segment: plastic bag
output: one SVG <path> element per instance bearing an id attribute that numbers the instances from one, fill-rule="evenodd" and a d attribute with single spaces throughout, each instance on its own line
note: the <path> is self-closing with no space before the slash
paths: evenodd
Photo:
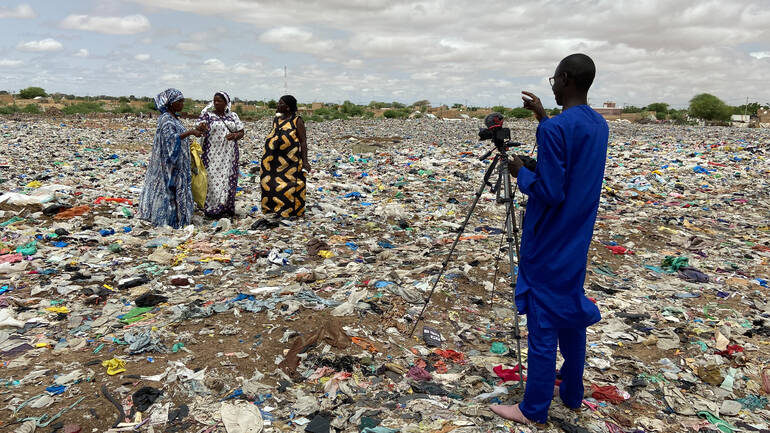
<path id="1" fill-rule="evenodd" d="M 202 160 L 202 148 L 200 144 L 197 140 L 193 140 L 190 146 L 191 158 L 192 190 L 193 199 L 198 206 L 202 208 L 205 206 L 208 185 L 207 172 Z"/>

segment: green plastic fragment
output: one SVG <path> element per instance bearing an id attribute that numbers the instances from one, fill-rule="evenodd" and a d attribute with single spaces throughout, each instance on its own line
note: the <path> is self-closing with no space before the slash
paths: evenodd
<path id="1" fill-rule="evenodd" d="M 152 310 L 155 307 L 135 307 L 127 313 L 120 318 L 120 321 L 127 324 L 135 322 L 143 319 L 142 315 L 147 312 Z"/>
<path id="2" fill-rule="evenodd" d="M 490 349 L 491 352 L 497 354 L 502 354 L 506 352 L 507 350 L 506 346 L 501 342 L 493 342 Z"/>
<path id="3" fill-rule="evenodd" d="M 17 253 L 21 253 L 24 256 L 29 256 L 33 255 L 38 252 L 37 251 L 37 241 L 33 240 L 22 246 L 17 247 L 16 250 Z"/>
<path id="4" fill-rule="evenodd" d="M 9 225 L 13 224 L 17 222 L 23 221 L 24 219 L 17 216 L 13 216 L 12 218 L 2 223 L 0 223 L 0 227 L 5 227 Z"/>

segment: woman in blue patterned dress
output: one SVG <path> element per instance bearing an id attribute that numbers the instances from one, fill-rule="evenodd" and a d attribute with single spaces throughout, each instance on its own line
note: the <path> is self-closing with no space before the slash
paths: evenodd
<path id="1" fill-rule="evenodd" d="M 176 229 L 191 224 L 194 207 L 191 186 L 191 168 L 189 142 L 189 135 L 201 136 L 203 131 L 199 129 L 185 130 L 178 116 L 184 105 L 184 97 L 180 91 L 172 88 L 160 93 L 155 99 L 155 105 L 161 114 L 158 119 L 158 124 L 139 205 L 139 214 L 141 218 L 150 222 L 155 226 L 168 225 Z"/>

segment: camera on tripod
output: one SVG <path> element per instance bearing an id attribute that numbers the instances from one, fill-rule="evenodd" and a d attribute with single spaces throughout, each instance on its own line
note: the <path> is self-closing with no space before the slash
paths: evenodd
<path id="1" fill-rule="evenodd" d="M 503 127 L 504 118 L 500 113 L 494 112 L 486 116 L 484 122 L 487 128 L 485 129 L 480 129 L 479 134 L 480 140 L 492 140 L 496 145 L 500 145 L 511 138 L 510 129 Z"/>

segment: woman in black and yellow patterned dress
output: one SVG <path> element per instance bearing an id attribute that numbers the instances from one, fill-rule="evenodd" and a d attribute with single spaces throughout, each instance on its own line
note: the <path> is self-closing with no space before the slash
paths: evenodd
<path id="1" fill-rule="evenodd" d="M 292 95 L 284 95 L 280 99 L 276 108 L 281 117 L 274 118 L 272 132 L 267 136 L 261 167 L 261 188 L 262 192 L 261 205 L 263 214 L 267 215 L 274 214 L 279 217 L 285 218 L 303 216 L 305 211 L 305 171 L 310 172 L 310 166 L 307 156 L 306 131 L 303 119 L 297 115 L 297 101 Z"/>

